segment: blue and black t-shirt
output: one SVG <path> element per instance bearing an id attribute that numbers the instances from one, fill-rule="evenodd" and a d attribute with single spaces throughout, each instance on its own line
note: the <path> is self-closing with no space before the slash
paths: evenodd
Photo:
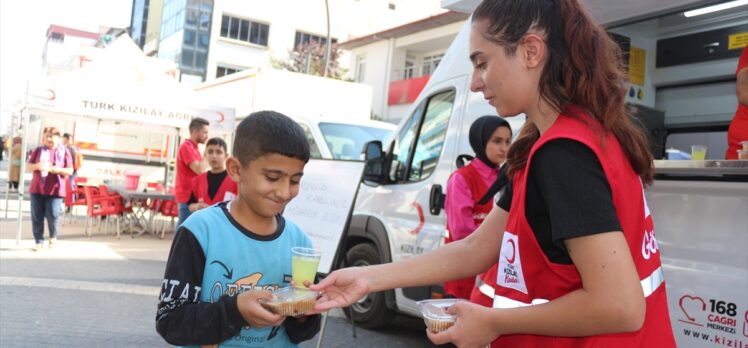
<path id="1" fill-rule="evenodd" d="M 157 330 L 169 343 L 180 345 L 219 344 L 223 347 L 295 347 L 297 343 L 312 338 L 320 328 L 319 314 L 303 319 L 287 318 L 282 326 L 257 329 L 248 327 L 238 310 L 236 302 L 238 293 L 260 288 L 272 290 L 289 285 L 291 270 L 291 248 L 296 246 L 311 247 L 311 241 L 298 226 L 278 215 L 276 231 L 270 235 L 259 235 L 242 227 L 229 213 L 226 203 L 220 203 L 193 213 L 180 228 L 173 242 L 162 285 L 156 320 Z"/>

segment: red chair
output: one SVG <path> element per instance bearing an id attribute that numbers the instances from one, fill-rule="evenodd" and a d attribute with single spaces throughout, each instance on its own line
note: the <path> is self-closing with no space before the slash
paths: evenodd
<path id="1" fill-rule="evenodd" d="M 85 186 L 84 189 L 85 196 L 88 209 L 87 214 L 88 219 L 87 220 L 84 232 L 90 237 L 91 236 L 90 229 L 92 224 L 93 218 L 100 217 L 104 217 L 106 221 L 105 233 L 108 233 L 109 217 L 116 217 L 116 234 L 117 238 L 120 238 L 120 217 L 124 211 L 124 206 L 121 197 L 109 195 L 103 195 L 98 188 L 90 186 Z M 99 229 L 102 227 L 99 223 Z"/>
<path id="2" fill-rule="evenodd" d="M 163 216 L 170 217 L 171 223 L 171 229 L 174 230 L 174 219 L 179 217 L 179 210 L 178 205 L 175 200 L 166 200 L 161 202 L 163 203 L 160 208 L 160 212 Z M 163 239 L 165 234 L 165 223 L 166 222 L 162 223 L 161 234 L 160 238 Z"/>
<path id="3" fill-rule="evenodd" d="M 85 206 L 87 205 L 84 192 L 83 187 L 78 185 L 79 182 L 76 177 L 76 184 L 74 189 L 70 189 L 66 190 L 66 194 L 64 198 L 64 204 L 66 208 L 63 210 L 64 214 L 63 213 L 62 223 L 64 227 L 65 222 L 66 218 L 69 221 L 74 215 L 74 211 L 76 206 Z"/>

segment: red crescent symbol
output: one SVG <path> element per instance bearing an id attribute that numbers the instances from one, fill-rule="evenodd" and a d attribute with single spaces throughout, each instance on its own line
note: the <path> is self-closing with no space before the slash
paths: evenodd
<path id="1" fill-rule="evenodd" d="M 505 256 L 505 259 L 511 264 L 513 264 L 515 259 L 516 253 L 516 247 L 515 243 L 513 239 L 510 239 L 509 238 L 508 243 L 510 243 L 512 247 L 512 254 L 511 258 Z"/>
<path id="2" fill-rule="evenodd" d="M 56 93 L 51 89 L 47 89 L 47 90 L 51 95 L 51 97 L 47 98 L 47 99 L 51 101 L 56 99 Z"/>
<path id="3" fill-rule="evenodd" d="M 424 225 L 425 221 L 423 210 L 423 209 L 419 203 L 415 202 L 410 206 L 416 207 L 419 217 L 419 223 L 417 227 L 408 232 L 413 235 L 417 235 L 420 232 Z"/>
<path id="4" fill-rule="evenodd" d="M 216 122 L 221 123 L 225 120 L 225 117 L 223 113 L 221 112 L 217 112 L 219 116 L 219 120 Z"/>

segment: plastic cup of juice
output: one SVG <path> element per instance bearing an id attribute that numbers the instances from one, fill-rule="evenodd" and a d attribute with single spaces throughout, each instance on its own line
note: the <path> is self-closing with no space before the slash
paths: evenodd
<path id="1" fill-rule="evenodd" d="M 703 145 L 692 145 L 691 154 L 691 159 L 694 160 L 705 160 L 706 155 L 707 147 Z"/>
<path id="2" fill-rule="evenodd" d="M 294 247 L 290 250 L 292 251 L 292 278 L 296 287 L 305 288 L 304 281 L 307 280 L 313 283 L 316 275 L 321 255 L 321 251 L 312 248 L 298 247 Z"/>

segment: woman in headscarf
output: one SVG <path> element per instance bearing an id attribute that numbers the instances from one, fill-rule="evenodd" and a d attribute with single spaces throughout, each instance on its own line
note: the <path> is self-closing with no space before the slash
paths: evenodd
<path id="1" fill-rule="evenodd" d="M 447 184 L 445 207 L 448 234 L 444 243 L 460 240 L 468 236 L 480 225 L 491 210 L 493 203 L 493 199 L 483 199 L 490 187 L 497 179 L 500 165 L 505 161 L 512 136 L 511 128 L 508 122 L 497 116 L 482 116 L 473 122 L 469 131 L 469 143 L 475 154 L 475 158 L 468 164 L 460 168 L 452 174 Z M 475 276 L 446 282 L 444 286 L 445 293 L 450 296 L 467 299 L 471 298 L 471 292 L 475 284 Z"/>

